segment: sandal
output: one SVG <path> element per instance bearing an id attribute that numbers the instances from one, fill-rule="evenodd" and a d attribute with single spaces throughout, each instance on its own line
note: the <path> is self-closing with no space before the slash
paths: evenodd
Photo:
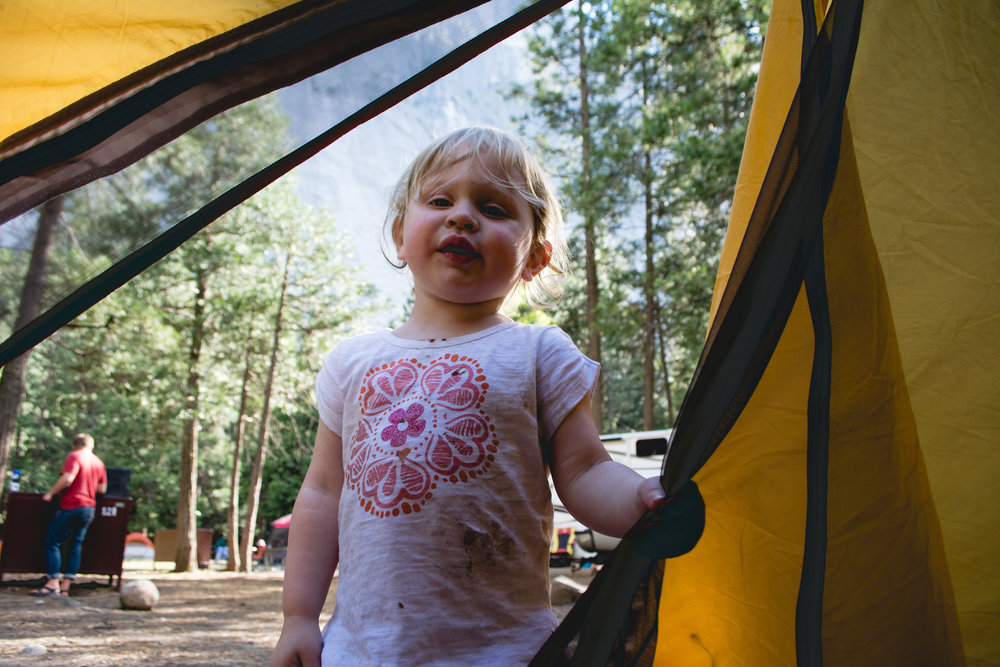
<path id="1" fill-rule="evenodd" d="M 61 594 L 60 593 L 60 589 L 55 587 L 47 586 L 42 586 L 41 588 L 31 591 L 30 595 L 34 597 L 47 597 Z"/>

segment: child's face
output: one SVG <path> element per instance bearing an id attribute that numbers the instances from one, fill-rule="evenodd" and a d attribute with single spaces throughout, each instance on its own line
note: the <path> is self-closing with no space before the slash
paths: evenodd
<path id="1" fill-rule="evenodd" d="M 470 304 L 505 299 L 520 280 L 530 280 L 544 265 L 544 252 L 533 249 L 534 223 L 530 205 L 515 191 L 495 184 L 477 160 L 465 159 L 442 171 L 428 176 L 420 192 L 411 197 L 407 205 L 401 227 L 393 231 L 398 257 L 407 263 L 413 275 L 416 293 L 453 303 Z"/>

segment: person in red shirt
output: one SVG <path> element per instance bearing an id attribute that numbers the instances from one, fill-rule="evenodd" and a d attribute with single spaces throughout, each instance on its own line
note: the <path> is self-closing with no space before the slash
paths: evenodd
<path id="1" fill-rule="evenodd" d="M 91 435 L 84 433 L 74 436 L 73 451 L 66 457 L 59 477 L 48 492 L 43 495 L 44 501 L 49 502 L 60 492 L 65 491 L 60 502 L 60 507 L 50 522 L 45 543 L 47 581 L 42 587 L 32 592 L 33 596 L 67 595 L 79 569 L 82 547 L 87 530 L 95 515 L 96 495 L 105 493 L 107 489 L 107 476 L 104 463 L 93 453 L 94 441 Z M 62 546 L 67 540 L 71 540 L 69 553 L 64 568 L 62 561 Z"/>

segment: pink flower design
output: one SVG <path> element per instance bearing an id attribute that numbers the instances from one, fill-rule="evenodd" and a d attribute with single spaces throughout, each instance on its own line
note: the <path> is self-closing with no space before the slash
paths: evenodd
<path id="1" fill-rule="evenodd" d="M 362 420 L 359 424 L 354 436 L 348 458 L 346 469 L 346 481 L 350 486 L 354 486 L 361 480 L 365 466 L 369 457 L 369 453 L 371 448 L 370 440 L 371 436 L 370 426 L 367 421 Z"/>
<path id="2" fill-rule="evenodd" d="M 433 396 L 439 402 L 455 409 L 462 409 L 474 406 L 478 400 L 482 390 L 475 382 L 475 375 L 474 369 L 468 362 L 463 362 L 452 364 L 445 361 L 438 361 L 431 365 L 421 378 L 421 387 L 429 397 Z"/>
<path id="3" fill-rule="evenodd" d="M 380 508 L 392 508 L 405 500 L 418 500 L 425 496 L 431 485 L 430 474 L 423 467 L 404 457 L 388 457 L 373 462 L 366 468 L 361 485 L 362 496 L 369 498 Z"/>
<path id="4" fill-rule="evenodd" d="M 426 424 L 425 420 L 419 419 L 424 410 L 423 404 L 413 403 L 405 411 L 401 408 L 392 412 L 389 416 L 390 425 L 381 430 L 381 440 L 390 442 L 393 447 L 401 447 L 405 444 L 408 437 L 419 437 L 423 431 Z"/>
<path id="5" fill-rule="evenodd" d="M 444 424 L 442 433 L 434 436 L 428 447 L 427 456 L 427 463 L 432 470 L 449 477 L 461 468 L 474 468 L 482 464 L 486 457 L 485 442 L 489 434 L 487 423 L 479 414 L 465 414 Z"/>
<path id="6" fill-rule="evenodd" d="M 368 373 L 359 394 L 360 419 L 346 456 L 346 484 L 356 492 L 364 510 L 377 516 L 405 514 L 420 510 L 440 485 L 465 483 L 489 469 L 498 446 L 494 427 L 481 408 L 489 385 L 479 364 L 470 358 L 449 354 L 426 365 L 414 359 L 404 359 L 372 368 Z"/>
<path id="7" fill-rule="evenodd" d="M 382 369 L 372 376 L 365 385 L 362 397 L 362 410 L 368 414 L 374 414 L 387 409 L 402 398 L 406 396 L 417 381 L 419 374 L 418 368 L 411 362 L 403 361 L 388 368 Z"/>

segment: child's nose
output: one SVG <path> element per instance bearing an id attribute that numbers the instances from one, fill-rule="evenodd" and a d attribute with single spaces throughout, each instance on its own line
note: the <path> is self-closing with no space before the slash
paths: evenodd
<path id="1" fill-rule="evenodd" d="M 455 209 L 448 217 L 446 223 L 448 227 L 459 229 L 470 232 L 478 231 L 478 224 L 474 216 L 463 205 Z"/>

